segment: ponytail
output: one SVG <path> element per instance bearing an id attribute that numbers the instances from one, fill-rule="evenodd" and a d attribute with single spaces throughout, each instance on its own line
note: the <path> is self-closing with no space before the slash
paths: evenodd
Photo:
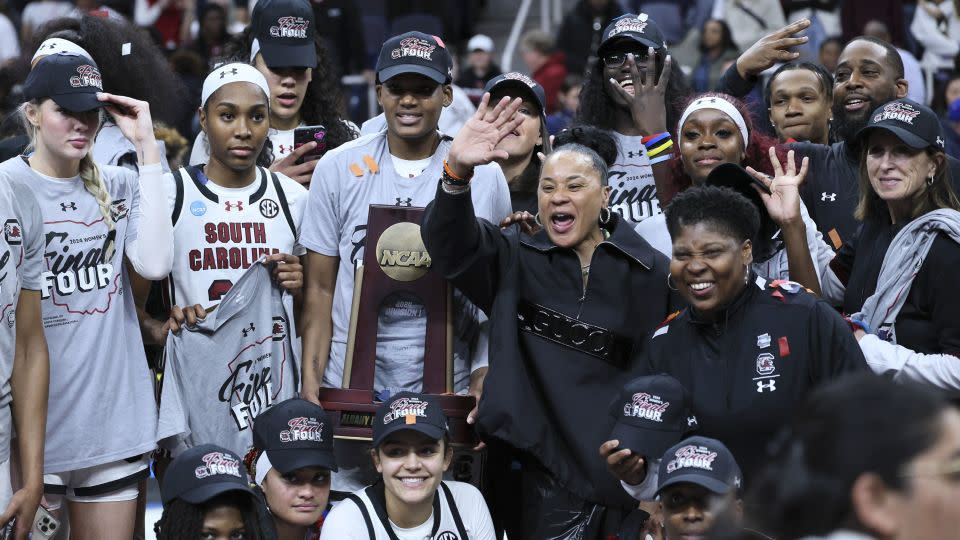
<path id="1" fill-rule="evenodd" d="M 93 160 L 91 151 L 86 154 L 80 161 L 79 173 L 85 189 L 96 199 L 105 222 L 110 230 L 114 230 L 115 224 L 110 211 L 112 200 L 104 182 L 100 168 Z"/>

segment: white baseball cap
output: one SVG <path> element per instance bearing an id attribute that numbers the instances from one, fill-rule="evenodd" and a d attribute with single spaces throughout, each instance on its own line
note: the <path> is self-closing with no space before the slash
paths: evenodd
<path id="1" fill-rule="evenodd" d="M 494 50 L 494 42 L 489 36 L 481 34 L 476 34 L 468 42 L 467 50 L 471 52 L 478 50 L 481 50 L 489 53 Z"/>

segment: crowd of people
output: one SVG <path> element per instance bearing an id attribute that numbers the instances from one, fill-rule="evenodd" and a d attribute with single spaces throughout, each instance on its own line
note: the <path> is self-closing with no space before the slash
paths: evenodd
<path id="1" fill-rule="evenodd" d="M 960 442 L 960 223 L 960 79 L 955 75 L 957 2 L 919 1 L 907 27 L 802 2 L 580 2 L 565 18 L 558 38 L 533 30 L 519 40 L 527 72 L 500 70 L 491 37 L 452 31 L 449 12 L 431 19 L 411 15 L 379 44 L 370 64 L 330 44 L 332 9 L 307 0 L 220 3 L 187 1 L 141 0 L 131 14 L 94 2 L 41 0 L 21 6 L 17 50 L 1 68 L 9 111 L 0 148 L 0 519 L 5 538 L 141 539 L 151 527 L 158 539 L 239 538 L 280 540 L 725 539 L 948 539 L 956 532 Z M 428 275 L 451 289 L 440 319 L 426 299 L 399 287 L 379 304 L 374 329 L 356 323 L 371 261 L 398 283 Z M 360 435 L 329 391 L 355 387 L 358 340 L 376 358 Z M 340 78 L 345 70 L 368 71 L 381 115 L 352 117 Z M 409 245 L 390 252 L 373 215 L 423 215 L 403 231 Z M 424 373 L 434 320 L 446 320 L 447 374 Z M 152 472 L 159 483 L 164 513 L 156 523 L 144 522 L 145 483 Z M 459 411 L 425 382 L 438 378 L 472 406 Z M 697 20 L 695 38 L 676 25 Z"/>

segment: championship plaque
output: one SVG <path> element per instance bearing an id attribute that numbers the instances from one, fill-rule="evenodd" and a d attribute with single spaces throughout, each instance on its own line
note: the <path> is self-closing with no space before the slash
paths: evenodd
<path id="1" fill-rule="evenodd" d="M 320 388 L 319 398 L 323 407 L 333 419 L 335 437 L 343 439 L 371 440 L 373 416 L 379 404 L 374 397 L 374 379 L 379 311 L 384 299 L 396 293 L 407 293 L 419 299 L 427 315 L 424 348 L 422 393 L 433 395 L 440 403 L 449 420 L 451 442 L 474 445 L 476 436 L 465 420 L 475 403 L 474 397 L 453 395 L 453 337 L 452 288 L 443 277 L 431 269 L 431 259 L 422 242 L 419 225 L 424 212 L 423 208 L 380 205 L 370 205 L 364 256 L 357 265 L 342 388 Z"/>

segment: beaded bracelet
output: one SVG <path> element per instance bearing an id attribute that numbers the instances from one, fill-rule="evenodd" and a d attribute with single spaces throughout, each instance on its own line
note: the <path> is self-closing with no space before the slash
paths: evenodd
<path id="1" fill-rule="evenodd" d="M 472 173 L 466 178 L 462 178 L 453 173 L 446 160 L 444 160 L 443 171 L 441 179 L 444 184 L 457 187 L 467 187 L 472 177 Z"/>
<path id="2" fill-rule="evenodd" d="M 663 132 L 641 138 L 641 142 L 645 148 L 651 165 L 657 164 L 670 159 L 671 155 L 670 151 L 674 145 L 669 132 Z"/>

